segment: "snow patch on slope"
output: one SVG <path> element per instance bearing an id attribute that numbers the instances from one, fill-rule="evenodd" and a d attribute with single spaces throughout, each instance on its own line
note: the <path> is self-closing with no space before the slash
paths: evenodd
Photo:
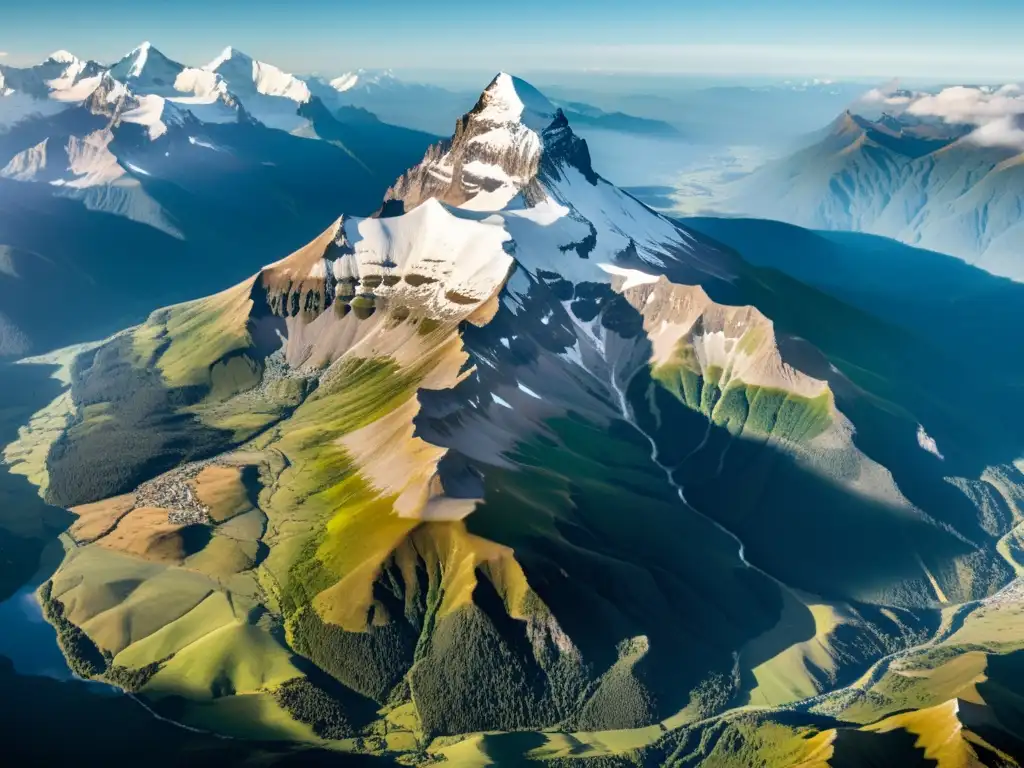
<path id="1" fill-rule="evenodd" d="M 637 270 L 619 267 L 611 264 L 603 263 L 598 263 L 598 267 L 609 274 L 625 278 L 620 290 L 625 290 L 640 285 L 656 282 L 659 278 L 655 275 L 651 275 Z"/>
<path id="2" fill-rule="evenodd" d="M 167 99 L 155 95 L 135 96 L 133 107 L 121 113 L 120 117 L 123 121 L 144 126 L 150 139 L 154 140 L 166 134 L 170 124 L 181 125 L 183 121 L 182 117 L 169 103 Z"/>
<path id="3" fill-rule="evenodd" d="M 81 139 L 71 136 L 67 147 L 68 169 L 73 177 L 63 182 L 66 186 L 74 188 L 83 188 L 115 182 L 125 175 L 125 171 L 120 165 L 117 159 L 109 149 L 109 145 L 113 137 L 110 131 L 103 130 L 94 132 Z"/>
<path id="4" fill-rule="evenodd" d="M 919 424 L 916 433 L 917 442 L 922 449 L 934 455 L 941 460 L 944 460 L 944 456 L 939 450 L 935 439 L 928 435 L 923 426 Z"/>
<path id="5" fill-rule="evenodd" d="M 506 277 L 512 258 L 505 252 L 504 243 L 510 239 L 500 217 L 466 218 L 457 215 L 435 200 L 430 200 L 407 214 L 389 218 L 350 219 L 345 223 L 345 233 L 355 252 L 335 261 L 332 272 L 336 278 L 383 274 L 385 269 L 394 269 L 403 274 L 414 274 L 437 281 L 428 285 L 443 285 L 446 293 L 453 293 L 474 301 L 482 301 L 492 294 Z M 440 295 L 433 300 L 437 303 L 452 301 Z"/>

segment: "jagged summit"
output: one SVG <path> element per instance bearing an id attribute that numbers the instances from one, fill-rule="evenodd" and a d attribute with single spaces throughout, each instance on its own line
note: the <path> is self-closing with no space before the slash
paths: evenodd
<path id="1" fill-rule="evenodd" d="M 61 49 L 56 51 L 55 51 L 48 56 L 46 60 L 66 64 L 71 64 L 78 61 L 78 57 L 66 50 Z"/>
<path id="2" fill-rule="evenodd" d="M 208 71 L 215 71 L 225 63 L 232 59 L 242 61 L 253 62 L 252 58 L 246 54 L 230 46 L 226 46 L 216 58 L 202 68 Z"/>
<path id="3" fill-rule="evenodd" d="M 228 45 L 213 61 L 203 67 L 205 71 L 215 73 L 222 77 L 231 91 L 240 95 L 255 93 L 264 95 L 284 98 L 300 104 L 307 102 L 312 98 L 308 87 L 303 81 L 273 65 L 258 60 Z"/>
<path id="4" fill-rule="evenodd" d="M 552 123 L 558 110 L 542 93 L 524 80 L 502 72 L 497 75 L 483 92 L 477 105 L 470 114 L 475 119 L 498 124 L 520 122 L 539 134 Z"/>
<path id="5" fill-rule="evenodd" d="M 109 69 L 112 76 L 125 82 L 141 79 L 168 86 L 173 86 L 174 80 L 185 67 L 181 64 L 170 59 L 157 49 L 149 41 L 145 41 L 124 56 Z"/>
<path id="6" fill-rule="evenodd" d="M 406 210 L 433 196 L 451 205 L 472 210 L 491 211 L 504 209 L 517 200 L 530 206 L 550 196 L 542 184 L 541 175 L 550 182 L 562 177 L 564 168 L 571 165 L 592 184 L 597 181 L 585 142 L 573 134 L 566 116 L 538 90 L 523 80 L 502 72 L 491 81 L 473 108 L 457 122 L 453 138 L 432 147 L 422 162 L 402 177 L 388 193 L 386 211 Z"/>

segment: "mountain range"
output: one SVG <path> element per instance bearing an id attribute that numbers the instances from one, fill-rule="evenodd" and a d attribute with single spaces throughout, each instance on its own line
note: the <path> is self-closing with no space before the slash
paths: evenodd
<path id="1" fill-rule="evenodd" d="M 821 270 L 782 262 L 735 226 L 678 222 L 655 212 L 601 176 L 567 112 L 526 82 L 502 72 L 443 140 L 432 145 L 392 181 L 366 216 L 341 212 L 307 243 L 220 292 L 166 308 L 96 344 L 36 360 L 59 368 L 67 389 L 26 423 L 4 457 L 53 506 L 70 510 L 63 561 L 38 594 L 73 671 L 130 690 L 164 719 L 234 737 L 289 740 L 416 763 L 651 765 L 866 765 L 882 756 L 892 764 L 1015 765 L 1022 755 L 1020 575 L 1024 570 L 1024 415 L 1015 363 L 980 361 L 927 326 L 877 311 L 881 300 L 828 289 Z M 189 106 L 156 94 L 161 112 L 126 101 L 121 124 L 148 146 L 167 135 L 197 136 Z M 254 64 L 255 93 L 291 101 L 295 83 Z M 146 79 L 136 53 L 123 78 L 96 74 L 101 95 Z M 41 552 L 40 535 L 11 524 L 4 534 L 8 549 Z M 840 260 L 858 244 L 816 245 L 812 252 Z M 231 80 L 233 54 L 205 71 Z M 242 93 L 238 107 L 253 119 L 281 110 L 248 106 Z M 172 71 L 161 62 L 147 88 L 164 87 Z M 139 169 L 160 167 L 151 155 L 123 160 Z M 792 227 L 778 243 L 814 235 Z"/>
<path id="2" fill-rule="evenodd" d="M 1024 203 L 1024 155 L 1018 145 L 981 142 L 975 125 L 952 123 L 906 114 L 883 114 L 875 119 L 847 111 L 795 153 L 771 162 L 730 187 L 721 208 L 738 214 L 781 220 L 812 229 L 854 231 L 882 235 L 921 248 L 953 255 L 997 275 L 1024 281 L 1024 230 L 1020 214 Z"/>
<path id="3" fill-rule="evenodd" d="M 191 68 L 172 61 L 147 42 L 107 68 L 58 51 L 40 65 L 21 69 L 0 65 L 4 86 L 0 100 L 0 187 L 6 204 L 0 208 L 0 241 L 8 267 L 0 275 L 0 355 L 38 351 L 89 338 L 140 319 L 157 304 L 194 298 L 241 276 L 325 226 L 340 208 L 369 214 L 395 176 L 420 156 L 436 137 L 385 123 L 362 111 L 332 112 L 295 77 L 229 48 L 204 68 Z M 176 265 L 154 281 L 152 260 Z M 43 290 L 53 299 L 45 303 L 37 300 Z M 76 281 L 59 280 L 61 274 L 75 274 Z"/>
<path id="4" fill-rule="evenodd" d="M 19 68 L 0 64 L 0 185 L 10 202 L 0 214 L 5 226 L 0 241 L 10 268 L 0 274 L 0 356 L 37 351 L 100 335 L 136 319 L 155 305 L 195 297 L 237 278 L 323 228 L 339 210 L 370 214 L 391 182 L 438 139 L 420 127 L 446 133 L 473 101 L 464 94 L 400 81 L 387 73 L 356 72 L 331 79 L 296 76 L 230 47 L 202 68 L 175 62 L 146 41 L 109 66 L 57 51 L 39 65 Z M 567 113 L 614 143 L 627 134 L 663 136 L 676 135 L 670 125 L 577 104 Z M 154 258 L 169 258 L 180 267 L 158 283 L 144 279 L 147 266 L 111 243 L 131 241 L 137 232 Z M 92 286 L 88 293 L 58 286 L 60 300 L 46 308 L 30 298 L 44 281 L 70 270 Z M 88 328 L 69 322 L 72 316 L 96 320 Z"/>

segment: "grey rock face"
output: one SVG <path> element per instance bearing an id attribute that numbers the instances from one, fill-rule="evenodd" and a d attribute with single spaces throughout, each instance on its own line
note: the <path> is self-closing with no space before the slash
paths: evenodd
<path id="1" fill-rule="evenodd" d="M 399 178 L 386 195 L 381 215 L 393 215 L 414 208 L 431 196 L 452 206 L 463 206 L 483 193 L 495 193 L 508 186 L 509 198 L 519 193 L 528 205 L 546 196 L 537 180 L 544 178 L 559 178 L 561 166 L 574 166 L 593 184 L 598 179 L 592 168 L 586 142 L 573 133 L 563 112 L 525 83 L 502 73 L 496 77 L 483 93 L 474 108 L 457 122 L 453 137 L 432 146 L 421 163 Z M 484 203 L 478 209 L 487 210 Z"/>

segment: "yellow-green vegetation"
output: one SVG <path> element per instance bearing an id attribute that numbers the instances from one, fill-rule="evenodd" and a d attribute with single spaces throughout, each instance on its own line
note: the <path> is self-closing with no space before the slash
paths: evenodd
<path id="1" fill-rule="evenodd" d="M 223 696 L 218 698 L 194 700 L 190 699 L 169 698 L 160 703 L 161 709 L 183 724 L 203 730 L 207 730 L 233 738 L 264 741 L 271 740 L 317 743 L 319 739 L 310 726 L 295 719 L 280 705 L 271 691 Z"/>
<path id="2" fill-rule="evenodd" d="M 230 434 L 232 443 L 239 444 L 254 437 L 285 417 L 305 399 L 310 387 L 304 379 L 284 378 L 257 389 L 246 389 L 252 382 L 244 376 L 236 379 L 220 380 L 220 387 L 215 385 L 208 397 L 187 408 L 185 412 L 193 414 L 206 426 Z M 255 370 L 247 357 L 235 357 L 229 365 L 237 365 L 240 371 Z"/>
<path id="3" fill-rule="evenodd" d="M 288 465 L 277 478 L 263 504 L 276 531 L 271 553 L 264 565 L 277 585 L 276 599 L 287 617 L 296 613 L 330 587 L 348 578 L 342 599 L 322 605 L 336 623 L 349 619 L 354 630 L 364 628 L 371 599 L 372 584 L 381 563 L 418 521 L 395 517 L 389 496 L 382 497 L 362 480 L 337 439 L 376 420 L 414 395 L 418 374 L 400 370 L 388 360 L 347 360 L 292 415 L 273 447 L 287 458 Z"/>
<path id="4" fill-rule="evenodd" d="M 715 424 L 735 435 L 771 437 L 797 443 L 809 441 L 831 426 L 834 408 L 831 392 L 826 389 L 816 396 L 809 397 L 782 388 L 750 384 L 737 377 L 728 375 L 721 366 L 709 365 L 703 370 L 693 347 L 685 338 L 677 346 L 671 359 L 652 366 L 651 377 L 692 409 L 704 414 Z M 740 349 L 745 344 L 749 333 L 740 341 Z"/>
<path id="5" fill-rule="evenodd" d="M 291 720 L 269 693 L 285 682 L 303 676 L 292 662 L 293 654 L 279 642 L 258 601 L 259 591 L 253 579 L 241 572 L 252 566 L 251 558 L 230 569 L 232 558 L 224 547 L 249 548 L 254 555 L 255 539 L 248 542 L 216 531 L 204 549 L 186 558 L 144 558 L 131 552 L 131 542 L 115 540 L 117 528 L 145 509 L 131 511 L 114 529 L 84 547 L 73 547 L 60 570 L 41 592 L 48 620 L 56 626 L 67 656 L 81 676 L 99 676 L 127 690 L 136 691 L 185 722 L 220 723 L 226 733 L 247 737 L 311 738 L 310 731 Z M 239 508 L 237 495 L 228 492 L 239 475 L 207 474 L 207 491 L 219 490 L 226 510 Z M 251 511 L 227 520 L 228 525 L 257 511 Z M 236 537 L 246 529 L 235 525 Z"/>
<path id="6" fill-rule="evenodd" d="M 240 370 L 228 369 L 232 362 L 223 362 L 228 353 L 247 348 L 251 342 L 248 331 L 248 320 L 252 302 L 251 295 L 253 279 L 210 297 L 155 311 L 146 322 L 132 333 L 132 346 L 136 364 L 142 367 L 157 366 L 168 386 L 179 387 L 217 382 L 224 380 L 254 382 L 251 373 L 247 378 Z"/>
<path id="7" fill-rule="evenodd" d="M 990 666 L 1001 658 L 1024 652 L 1024 606 L 1014 599 L 995 599 L 972 610 L 963 621 L 962 626 L 941 643 L 926 648 L 893 663 L 879 680 L 843 706 L 836 714 L 851 722 L 869 723 L 883 716 L 911 709 L 923 709 L 956 699 L 975 704 L 986 704 L 985 685 L 991 686 Z"/>
<path id="8" fill-rule="evenodd" d="M 960 703 L 955 698 L 941 704 L 895 715 L 860 729 L 866 733 L 886 734 L 902 731 L 914 737 L 914 748 L 924 753 L 922 757 L 936 768 L 974 768 L 980 766 L 1016 766 L 1014 758 L 995 747 L 978 734 L 964 728 L 960 718 Z"/>
<path id="9" fill-rule="evenodd" d="M 210 699 L 274 689 L 283 683 L 301 674 L 291 661 L 291 655 L 264 628 L 250 624 L 245 617 L 206 633 L 191 644 L 175 653 L 151 679 L 144 690 L 155 699 L 175 695 L 191 700 Z"/>
<path id="10" fill-rule="evenodd" d="M 817 603 L 805 605 L 799 602 L 794 594 L 787 590 L 783 594 L 784 607 L 777 626 L 744 648 L 744 658 L 754 658 L 758 663 L 751 670 L 757 685 L 750 691 L 748 703 L 755 705 L 781 705 L 817 695 L 835 681 L 839 665 L 838 652 L 831 646 L 835 634 L 848 620 L 835 606 Z M 803 628 L 804 614 L 802 607 L 809 611 L 813 626 Z M 766 649 L 780 649 L 775 655 L 764 659 Z"/>

